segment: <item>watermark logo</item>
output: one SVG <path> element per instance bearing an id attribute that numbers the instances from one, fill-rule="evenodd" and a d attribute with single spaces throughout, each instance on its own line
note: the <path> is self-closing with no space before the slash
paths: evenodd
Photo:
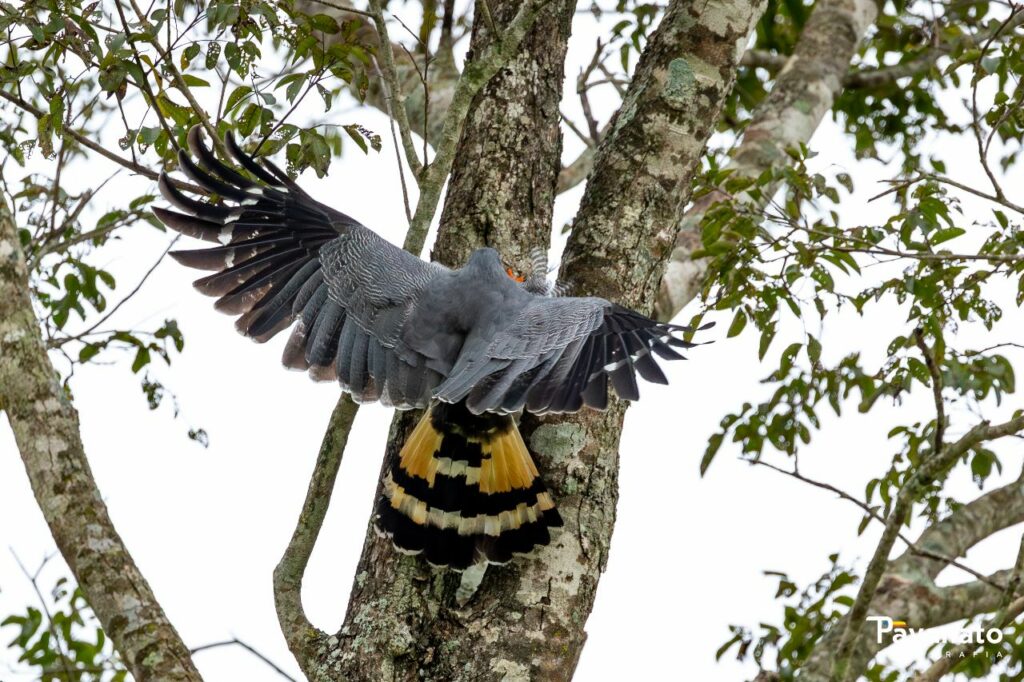
<path id="1" fill-rule="evenodd" d="M 867 620 L 875 623 L 877 643 L 883 644 L 890 640 L 895 643 L 913 635 L 923 632 L 927 628 L 913 628 L 905 621 L 883 616 L 869 616 Z M 998 628 L 983 629 L 979 627 L 977 628 L 961 630 L 958 636 L 944 640 L 950 644 L 997 644 L 1003 641 L 1004 635 L 1003 631 Z"/>

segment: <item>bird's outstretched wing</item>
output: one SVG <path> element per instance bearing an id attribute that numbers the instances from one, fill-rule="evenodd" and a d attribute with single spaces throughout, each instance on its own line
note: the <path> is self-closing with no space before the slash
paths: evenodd
<path id="1" fill-rule="evenodd" d="M 285 366 L 308 371 L 317 380 L 337 379 L 359 402 L 381 401 L 400 408 L 425 407 L 433 398 L 452 403 L 464 401 L 471 412 L 576 412 L 584 406 L 606 408 L 609 384 L 622 399 L 638 399 L 636 375 L 656 383 L 668 383 L 654 358 L 679 359 L 678 349 L 695 345 L 673 335 L 689 328 L 659 323 L 601 298 L 547 297 L 504 276 L 495 253 L 492 269 L 467 267 L 454 271 L 420 259 L 386 241 L 355 220 L 312 199 L 283 172 L 265 159 L 260 164 L 241 150 L 229 135 L 224 141 L 230 154 L 248 176 L 222 162 L 204 144 L 198 127 L 187 136 L 194 161 L 182 151 L 178 160 L 183 173 L 222 201 L 214 203 L 188 198 L 163 174 L 158 182 L 162 193 L 180 212 L 154 207 L 157 218 L 184 235 L 220 244 L 215 247 L 171 253 L 183 265 L 216 272 L 195 282 L 198 291 L 218 298 L 215 308 L 238 317 L 236 328 L 261 343 L 297 321 L 283 355 Z M 486 307 L 477 302 L 486 298 L 501 302 Z"/>
<path id="2" fill-rule="evenodd" d="M 337 379 L 359 402 L 377 401 L 403 408 L 425 407 L 443 376 L 429 365 L 431 359 L 403 342 L 401 331 L 418 297 L 436 276 L 449 272 L 440 265 L 428 263 L 395 246 L 351 218 L 315 201 L 269 161 L 255 162 L 228 135 L 225 146 L 248 176 L 223 163 L 204 145 L 200 131 L 195 127 L 187 138 L 195 161 L 182 151 L 179 155 L 180 170 L 195 182 L 224 201 L 217 204 L 191 199 L 180 192 L 164 174 L 158 184 L 165 198 L 181 212 L 154 207 L 154 213 L 164 224 L 185 235 L 220 244 L 211 248 L 172 252 L 172 256 L 183 265 L 216 272 L 195 282 L 198 291 L 218 298 L 215 308 L 238 317 L 236 328 L 261 343 L 298 320 L 284 351 L 285 366 L 309 371 L 316 380 Z"/>
<path id="3" fill-rule="evenodd" d="M 437 397 L 448 402 L 465 401 L 471 412 L 513 412 L 524 408 L 533 413 L 556 413 L 575 412 L 586 406 L 600 410 L 607 408 L 609 383 L 619 397 L 628 400 L 639 399 L 636 375 L 653 383 L 668 384 L 655 358 L 684 359 L 674 348 L 689 348 L 697 345 L 673 335 L 693 329 L 677 325 L 659 323 L 636 312 L 595 297 L 546 297 L 536 296 L 511 321 L 488 342 L 477 348 L 464 348 L 448 379 L 437 388 Z"/>

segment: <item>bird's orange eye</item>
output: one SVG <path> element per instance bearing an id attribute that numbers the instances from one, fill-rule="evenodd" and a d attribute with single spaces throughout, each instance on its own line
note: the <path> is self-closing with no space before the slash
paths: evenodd
<path id="1" fill-rule="evenodd" d="M 525 281 L 525 277 L 518 275 L 509 267 L 505 269 L 509 277 L 520 283 Z"/>

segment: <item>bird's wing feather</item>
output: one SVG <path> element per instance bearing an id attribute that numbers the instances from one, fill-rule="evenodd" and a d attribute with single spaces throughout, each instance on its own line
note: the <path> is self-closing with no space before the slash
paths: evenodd
<path id="1" fill-rule="evenodd" d="M 311 198 L 268 160 L 260 163 L 244 153 L 230 136 L 225 140 L 227 149 L 248 176 L 222 162 L 205 146 L 198 128 L 187 137 L 195 162 L 182 152 L 179 156 L 180 169 L 198 184 L 224 200 L 217 204 L 192 199 L 181 193 L 165 175 L 159 181 L 160 190 L 177 211 L 155 208 L 154 213 L 167 226 L 185 235 L 219 244 L 211 248 L 175 252 L 171 255 L 186 266 L 215 271 L 195 283 L 200 292 L 219 297 L 215 307 L 238 317 L 237 330 L 261 343 L 297 321 L 283 355 L 286 366 L 307 371 L 318 380 L 336 379 L 360 401 L 378 401 L 404 408 L 427 406 L 433 390 L 445 377 L 427 366 L 427 358 L 403 341 L 401 330 L 420 295 L 434 278 L 449 271 L 438 264 L 428 263 L 391 244 L 355 220 Z"/>
<path id="2" fill-rule="evenodd" d="M 619 397 L 632 401 L 639 398 L 636 375 L 655 383 L 668 383 L 653 355 L 666 359 L 683 358 L 675 349 L 695 346 L 673 334 L 692 330 L 686 327 L 659 323 L 640 314 L 600 298 L 552 298 L 538 296 L 486 344 L 475 347 L 467 344 L 446 381 L 437 388 L 436 396 L 447 402 L 465 401 L 472 412 L 513 412 L 524 408 L 535 413 L 577 412 L 585 405 L 597 409 L 606 408 L 609 382 Z"/>

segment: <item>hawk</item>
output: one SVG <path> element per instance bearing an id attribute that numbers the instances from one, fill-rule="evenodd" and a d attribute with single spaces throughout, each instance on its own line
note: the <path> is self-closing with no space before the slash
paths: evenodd
<path id="1" fill-rule="evenodd" d="M 525 282 L 511 276 L 495 249 L 481 247 L 457 270 L 424 260 L 395 246 L 349 216 L 314 200 L 269 160 L 258 162 L 244 152 L 229 133 L 223 141 L 237 168 L 215 157 L 196 127 L 187 135 L 191 155 L 179 151 L 179 170 L 217 198 L 217 203 L 189 198 L 162 173 L 158 188 L 176 210 L 153 208 L 156 217 L 174 231 L 215 244 L 208 248 L 175 251 L 170 255 L 185 266 L 214 272 L 193 283 L 201 293 L 217 297 L 215 309 L 237 316 L 236 329 L 260 343 L 294 324 L 282 357 L 285 367 L 306 371 L 316 380 L 336 380 L 358 403 L 377 402 L 400 409 L 427 409 L 386 475 L 374 522 L 401 552 L 423 554 L 430 564 L 461 570 L 479 562 L 500 563 L 550 542 L 549 528 L 561 526 L 561 518 L 517 427 L 514 413 L 573 413 L 585 407 L 601 410 L 608 405 L 609 385 L 622 400 L 638 399 L 637 375 L 651 383 L 668 383 L 655 358 L 682 359 L 676 349 L 695 345 L 674 335 L 690 328 L 660 323 L 602 298 L 553 296 L 536 274 Z"/>

